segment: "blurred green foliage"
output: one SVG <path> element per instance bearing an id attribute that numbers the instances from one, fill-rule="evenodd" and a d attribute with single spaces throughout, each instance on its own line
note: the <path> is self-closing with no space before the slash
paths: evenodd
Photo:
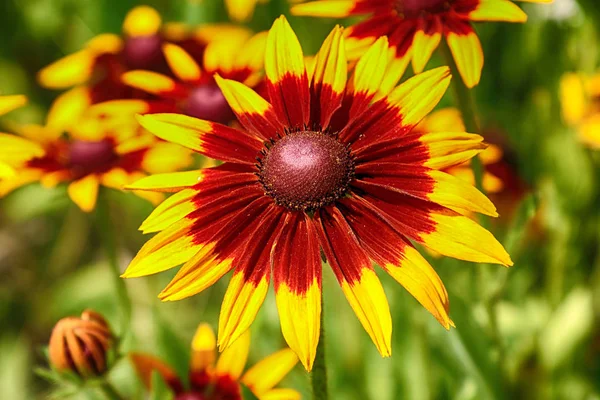
<path id="1" fill-rule="evenodd" d="M 556 0 L 555 5 L 524 5 L 531 21 L 523 25 L 487 23 L 477 26 L 486 54 L 482 83 L 474 90 L 484 132 L 495 132 L 510 150 L 507 158 L 526 184 L 529 193 L 519 199 L 515 211 L 503 216 L 491 227 L 510 252 L 516 265 L 509 270 L 497 266 L 477 265 L 441 258 L 430 259 L 450 291 L 451 315 L 458 327 L 447 332 L 403 289 L 387 276 L 381 275 L 394 319 L 393 357 L 382 360 L 347 304 L 330 271 L 325 268 L 324 289 L 330 388 L 334 399 L 458 399 L 600 399 L 600 155 L 580 145 L 573 130 L 561 123 L 557 82 L 565 71 L 592 72 L 598 68 L 600 12 L 596 0 Z M 114 326 L 118 326 L 118 311 L 112 273 L 104 257 L 93 215 L 85 215 L 67 200 L 63 188 L 48 190 L 34 184 L 0 200 L 0 398 L 13 400 L 44 398 L 53 390 L 47 381 L 33 374 L 34 366 L 46 363 L 41 350 L 47 342 L 54 322 L 89 307 L 104 313 Z M 56 93 L 39 87 L 34 79 L 37 71 L 57 58 L 74 51 L 94 35 L 103 32 L 118 32 L 127 10 L 141 2 L 131 0 L 3 0 L 0 10 L 0 93 L 27 93 L 32 104 L 2 119 L 7 127 L 11 121 L 40 122 Z M 207 321 L 215 326 L 227 279 L 200 295 L 174 303 L 161 303 L 155 296 L 173 275 L 172 271 L 147 278 L 126 281 L 133 303 L 133 338 L 125 347 L 160 356 L 184 375 L 189 359 L 189 344 L 198 322 Z M 145 239 L 136 229 L 152 206 L 131 194 L 110 192 L 111 218 L 118 223 L 119 262 L 123 269 Z M 195 23 L 226 21 L 224 5 L 218 0 L 157 0 L 144 2 L 157 8 L 167 21 Z M 272 292 L 253 326 L 254 337 L 250 364 L 284 346 Z M 307 54 L 313 54 L 336 21 L 290 18 Z M 127 360 L 119 361 L 109 378 L 126 398 L 139 398 L 144 392 Z M 273 19 L 288 8 L 285 0 L 275 0 L 259 6 L 250 26 L 256 30 L 268 29 Z M 309 396 L 309 378 L 300 367 L 284 382 Z M 98 390 L 92 389 L 75 398 L 103 398 Z M 445 96 L 442 106 L 452 105 L 451 95 Z"/>

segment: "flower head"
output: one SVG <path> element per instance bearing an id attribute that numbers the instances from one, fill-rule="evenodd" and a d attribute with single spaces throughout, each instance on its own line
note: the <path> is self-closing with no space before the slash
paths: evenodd
<path id="1" fill-rule="evenodd" d="M 124 21 L 121 35 L 103 33 L 90 40 L 83 49 L 60 59 L 41 70 L 38 75 L 38 79 L 42 86 L 54 89 L 63 89 L 75 87 L 61 96 L 67 97 L 70 102 L 75 102 L 79 105 L 72 110 L 71 118 L 77 117 L 76 112 L 84 110 L 88 105 L 115 99 L 135 99 L 149 97 L 143 91 L 135 90 L 122 82 L 121 77 L 125 72 L 136 69 L 141 69 L 167 73 L 169 69 L 161 48 L 167 43 L 177 44 L 197 57 L 201 57 L 206 44 L 200 28 L 197 32 L 192 32 L 186 27 L 175 23 L 163 24 L 159 12 L 148 6 L 139 6 L 129 11 Z"/>
<path id="2" fill-rule="evenodd" d="M 182 47 L 174 44 L 165 44 L 161 49 L 174 77 L 148 70 L 132 70 L 122 75 L 122 81 L 132 87 L 153 95 L 153 100 L 116 100 L 94 106 L 95 113 L 104 114 L 174 112 L 227 124 L 236 118 L 222 94 L 214 79 L 215 74 L 241 82 L 250 87 L 256 87 L 261 83 L 266 32 L 253 35 L 246 29 L 235 27 L 220 26 L 211 33 L 206 26 L 204 32 L 210 36 L 225 36 L 221 40 L 214 39 L 206 47 L 201 59 L 196 58 Z"/>
<path id="3" fill-rule="evenodd" d="M 560 87 L 560 93 L 563 118 L 566 123 L 577 128 L 581 142 L 593 148 L 600 149 L 600 74 L 592 76 L 586 76 L 582 74 L 572 73 L 567 73 L 561 78 Z"/>
<path id="4" fill-rule="evenodd" d="M 147 388 L 151 387 L 152 372 L 158 372 L 174 393 L 176 400 L 242 400 L 242 386 L 247 387 L 258 399 L 300 400 L 299 393 L 291 389 L 273 389 L 283 379 L 298 362 L 297 356 L 289 349 L 281 350 L 264 359 L 243 373 L 250 347 L 250 332 L 245 333 L 220 355 L 218 361 L 216 355 L 216 341 L 214 333 L 208 324 L 201 324 L 198 328 L 192 343 L 191 361 L 189 373 L 189 386 L 185 386 L 182 380 L 172 368 L 157 358 L 144 354 L 134 353 L 130 356 L 138 374 Z"/>
<path id="5" fill-rule="evenodd" d="M 348 56 L 355 59 L 381 36 L 387 36 L 391 47 L 395 50 L 394 72 L 397 79 L 401 78 L 410 60 L 416 74 L 423 71 L 433 53 L 444 35 L 463 80 L 468 87 L 475 87 L 479 82 L 484 61 L 481 45 L 471 22 L 487 21 L 525 22 L 528 16 L 510 0 L 322 0 L 297 5 L 292 8 L 292 14 L 326 17 L 342 17 L 366 15 L 366 19 L 346 30 Z M 525 0 L 532 2 L 549 2 L 553 0 Z"/>
<path id="6" fill-rule="evenodd" d="M 463 215 L 471 211 L 496 216 L 495 206 L 474 187 L 440 170 L 466 161 L 486 148 L 480 136 L 461 132 L 413 132 L 413 128 L 437 105 L 451 81 L 448 68 L 439 68 L 416 76 L 385 95 L 379 92 L 389 58 L 386 38 L 378 39 L 357 63 L 353 74 L 348 80 L 343 30 L 337 26 L 326 39 L 309 74 L 306 70 L 301 46 L 284 16 L 276 20 L 268 36 L 265 65 L 270 102 L 239 82 L 217 78 L 217 82 L 244 129 L 237 129 L 176 114 L 159 114 L 140 117 L 141 124 L 160 137 L 181 144 L 204 155 L 224 161 L 219 167 L 186 173 L 151 176 L 132 185 L 132 189 L 177 192 L 154 211 L 140 228 L 145 232 L 161 232 L 146 243 L 125 272 L 124 277 L 145 276 L 185 263 L 160 297 L 165 300 L 178 300 L 200 292 L 234 269 L 222 306 L 219 324 L 219 346 L 225 349 L 249 327 L 265 298 L 272 274 L 283 335 L 307 369 L 311 369 L 319 337 L 321 302 L 321 250 L 325 256 L 352 308 L 383 356 L 391 355 L 391 318 L 384 290 L 373 268 L 374 262 L 396 279 L 448 329 L 451 325 L 447 293 L 437 273 L 413 246 L 413 242 L 430 248 L 441 254 L 465 260 L 512 265 L 511 259 L 493 235 Z"/>
<path id="7" fill-rule="evenodd" d="M 21 126 L 17 129 L 20 135 L 0 134 L 0 165 L 7 165 L 15 173 L 0 179 L 0 197 L 19 187 L 37 181 L 41 182 L 44 186 L 52 187 L 62 182 L 68 183 L 68 193 L 72 200 L 84 211 L 91 211 L 95 206 L 99 185 L 120 189 L 125 185 L 143 177 L 148 173 L 157 173 L 177 170 L 190 164 L 191 160 L 189 152 L 182 148 L 160 140 L 143 129 L 133 120 L 109 120 L 83 119 L 66 131 L 59 128 L 60 124 L 50 117 L 46 126 L 32 125 Z M 152 201 L 161 201 L 161 196 L 140 191 L 139 195 Z M 56 118 L 61 119 L 63 114 L 57 113 Z"/>
<path id="8" fill-rule="evenodd" d="M 107 353 L 111 346 L 113 339 L 110 329 L 105 319 L 99 314 L 91 310 L 85 310 L 80 317 L 68 317 L 61 320 L 54 326 L 49 345 L 50 364 L 59 371 L 71 371 L 83 377 L 102 375 L 107 369 Z"/>

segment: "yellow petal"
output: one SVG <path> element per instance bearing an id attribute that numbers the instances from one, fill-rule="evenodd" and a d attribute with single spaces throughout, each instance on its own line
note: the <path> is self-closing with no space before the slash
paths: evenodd
<path id="1" fill-rule="evenodd" d="M 281 284 L 276 291 L 276 302 L 279 313 L 282 332 L 285 339 L 289 346 L 299 356 L 302 363 L 307 371 L 311 371 L 316 353 L 320 332 L 321 298 L 321 289 L 315 279 L 305 293 L 294 293 L 286 284 Z"/>
<path id="2" fill-rule="evenodd" d="M 123 83 L 132 87 L 140 89 L 153 94 L 159 94 L 173 91 L 176 85 L 175 81 L 167 76 L 156 72 L 141 70 L 136 70 L 132 71 L 128 71 L 121 76 Z"/>
<path id="3" fill-rule="evenodd" d="M 433 132 L 421 136 L 419 140 L 423 143 L 427 145 L 430 159 L 425 162 L 425 166 L 436 169 L 444 169 L 467 161 L 487 148 L 487 145 L 483 143 L 483 138 L 479 135 L 466 133 L 448 132 Z"/>
<path id="4" fill-rule="evenodd" d="M 584 116 L 587 110 L 586 99 L 586 95 L 582 78 L 578 74 L 572 73 L 568 73 L 563 75 L 560 81 L 560 97 L 561 101 L 563 118 L 569 124 L 574 124 L 580 121 Z"/>
<path id="5" fill-rule="evenodd" d="M 123 23 L 123 32 L 129 36 L 146 36 L 156 34 L 161 26 L 162 21 L 159 13 L 151 7 L 147 6 L 138 6 L 129 11 Z"/>
<path id="6" fill-rule="evenodd" d="M 295 5 L 291 8 L 291 12 L 293 15 L 304 16 L 327 17 L 338 18 L 348 17 L 356 6 L 357 0 L 324 0 L 322 1 L 316 1 Z"/>
<path id="7" fill-rule="evenodd" d="M 472 185 L 444 172 L 435 170 L 432 170 L 427 173 L 435 182 L 433 190 L 428 196 L 432 201 L 444 206 L 464 215 L 470 212 L 476 212 L 495 217 L 498 216 L 496 209 L 492 202 L 482 193 Z"/>
<path id="8" fill-rule="evenodd" d="M 266 74 L 269 80 L 274 83 L 280 82 L 286 75 L 291 75 L 299 78 L 305 74 L 304 58 L 302 49 L 298 39 L 285 17 L 281 15 L 274 23 L 268 35 L 267 45 L 265 59 L 265 68 Z"/>
<path id="9" fill-rule="evenodd" d="M 198 207 L 190 200 L 197 194 L 196 190 L 185 189 L 171 196 L 160 204 L 143 222 L 139 229 L 145 234 L 157 232 L 164 230 L 174 223 L 183 218 L 196 209 Z"/>
<path id="10" fill-rule="evenodd" d="M 302 397 L 300 393 L 295 390 L 291 389 L 273 389 L 259 396 L 259 400 L 301 400 Z"/>
<path id="11" fill-rule="evenodd" d="M 454 325 L 448 315 L 449 309 L 449 301 L 447 292 L 440 278 L 431 266 L 419 253 L 414 247 L 407 245 L 403 251 L 403 255 L 404 259 L 397 265 L 387 264 L 382 266 L 385 270 L 422 304 L 447 330 Z"/>
<path id="12" fill-rule="evenodd" d="M 203 371 L 213 366 L 216 359 L 216 339 L 215 334 L 210 325 L 204 323 L 199 325 L 194 336 L 192 344 L 191 369 L 191 373 Z"/>
<path id="13" fill-rule="evenodd" d="M 476 8 L 468 14 L 468 18 L 473 21 L 493 21 L 516 22 L 527 22 L 527 16 L 517 5 L 507 0 L 480 0 Z"/>
<path id="14" fill-rule="evenodd" d="M 91 96 L 88 87 L 76 87 L 60 95 L 52 104 L 47 116 L 47 126 L 52 129 L 59 131 L 66 130 L 78 121 L 91 104 Z"/>
<path id="15" fill-rule="evenodd" d="M 472 88 L 479 83 L 484 63 L 483 52 L 479 39 L 476 33 L 471 28 L 471 32 L 458 34 L 450 31 L 447 35 L 447 41 L 457 66 L 459 72 L 466 86 Z"/>
<path id="16" fill-rule="evenodd" d="M 236 341 L 238 337 L 248 330 L 255 318 L 266 296 L 269 285 L 269 276 L 265 275 L 257 282 L 244 280 L 244 273 L 235 273 L 232 277 L 224 297 L 219 318 L 218 347 L 222 350 L 230 346 L 232 342 Z"/>
<path id="17" fill-rule="evenodd" d="M 21 107 L 27 103 L 27 97 L 23 95 L 11 95 L 9 96 L 0 96 L 0 115 L 3 115 L 20 107 Z"/>
<path id="18" fill-rule="evenodd" d="M 450 83 L 451 77 L 449 68 L 445 67 L 440 67 L 415 76 L 411 78 L 399 86 L 389 94 L 388 100 L 391 105 L 398 107 L 402 117 L 402 124 L 405 126 L 417 125 L 438 103 L 445 93 Z"/>
<path id="19" fill-rule="evenodd" d="M 68 187 L 68 195 L 77 206 L 82 210 L 86 212 L 91 212 L 94 208 L 96 203 L 99 183 L 98 177 L 94 175 L 89 175 L 71 183 Z"/>
<path id="20" fill-rule="evenodd" d="M 58 60 L 38 72 L 38 80 L 43 87 L 54 89 L 62 89 L 81 84 L 86 82 L 91 76 L 96 57 L 96 53 L 88 49 L 85 49 L 64 57 Z"/>
<path id="21" fill-rule="evenodd" d="M 435 224 L 435 231 L 427 233 L 422 233 L 419 237 L 423 240 L 423 244 L 434 251 L 447 256 L 463 260 L 475 262 L 501 264 L 507 266 L 513 265 L 509 255 L 503 247 L 490 232 L 483 228 L 471 219 L 461 215 L 446 213 L 431 213 L 429 217 Z"/>
<path id="22" fill-rule="evenodd" d="M 413 41 L 412 60 L 413 69 L 415 73 L 421 73 L 425 68 L 433 53 L 438 46 L 441 40 L 441 31 L 426 32 L 420 29 L 416 31 Z"/>
<path id="23" fill-rule="evenodd" d="M 298 362 L 298 358 L 294 352 L 290 349 L 283 349 L 269 356 L 253 366 L 245 373 L 241 380 L 254 394 L 258 397 L 267 392 L 279 383 L 294 367 Z"/>
<path id="24" fill-rule="evenodd" d="M 226 375 L 236 380 L 242 375 L 248 356 L 250 345 L 250 331 L 247 330 L 241 333 L 237 339 L 226 349 L 221 354 L 218 360 L 215 372 L 219 375 Z"/>
<path id="25" fill-rule="evenodd" d="M 374 271 L 368 268 L 362 268 L 360 280 L 350 282 L 344 281 L 341 285 L 343 291 L 347 299 L 358 318 L 383 357 L 387 357 L 391 356 L 391 345 L 392 323 L 388 302 L 380 282 Z"/>
<path id="26" fill-rule="evenodd" d="M 201 76 L 201 72 L 200 68 L 194 59 L 181 47 L 173 44 L 165 44 L 163 47 L 163 51 L 166 59 L 171 69 L 178 78 L 183 81 L 192 82 L 199 80 Z"/>
<path id="27" fill-rule="evenodd" d="M 126 189 L 135 190 L 146 190 L 162 192 L 177 192 L 181 190 L 195 185 L 201 181 L 203 176 L 202 171 L 196 170 L 198 171 L 190 171 L 169 173 L 152 175 L 144 178 L 126 187 Z"/>
<path id="28" fill-rule="evenodd" d="M 258 0 L 225 0 L 225 2 L 229 16 L 235 21 L 243 22 L 248 21 L 251 17 L 254 11 L 257 1 Z"/>
<path id="29" fill-rule="evenodd" d="M 384 78 L 389 59 L 389 46 L 387 37 L 381 37 L 376 41 L 358 61 L 354 69 L 354 73 L 351 80 L 351 90 L 355 93 L 360 93 L 367 97 L 373 96 L 377 93 Z"/>

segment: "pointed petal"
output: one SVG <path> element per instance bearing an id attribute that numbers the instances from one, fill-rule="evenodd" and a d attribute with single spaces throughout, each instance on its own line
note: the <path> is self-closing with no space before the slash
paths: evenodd
<path id="1" fill-rule="evenodd" d="M 177 83 L 171 78 L 165 75 L 155 72 L 142 70 L 133 70 L 125 73 L 120 77 L 123 83 L 134 88 L 140 89 L 146 92 L 153 94 L 165 96 L 177 94 L 180 89 L 178 89 Z"/>
<path id="2" fill-rule="evenodd" d="M 251 335 L 249 329 L 240 334 L 238 338 L 226 349 L 221 354 L 217 362 L 215 373 L 218 375 L 226 375 L 236 380 L 241 376 L 245 366 L 249 352 Z"/>
<path id="3" fill-rule="evenodd" d="M 321 209 L 319 213 L 315 218 L 321 246 L 329 263 L 333 270 L 347 299 L 358 318 L 383 357 L 391 356 L 391 341 L 392 323 L 388 303 L 381 284 L 372 267 L 371 262 L 360 245 L 355 235 L 343 216 L 337 208 L 333 207 L 329 209 Z"/>
<path id="4" fill-rule="evenodd" d="M 448 295 L 439 277 L 433 269 L 404 236 L 393 227 L 386 219 L 384 214 L 359 196 L 355 195 L 351 198 L 342 199 L 343 212 L 357 236 L 360 242 L 371 258 L 412 294 L 447 330 L 453 324 L 448 315 L 449 309 Z"/>
<path id="5" fill-rule="evenodd" d="M 459 72 L 467 87 L 472 88 L 479 83 L 484 63 L 483 51 L 478 37 L 472 26 L 467 22 L 459 21 L 455 21 L 447 26 L 446 39 L 455 61 Z"/>
<path id="6" fill-rule="evenodd" d="M 277 305 L 280 317 L 281 327 L 285 339 L 292 350 L 296 352 L 307 371 L 311 370 L 319 339 L 321 306 L 321 262 L 316 232 L 309 217 L 302 212 L 290 213 L 280 236 L 277 240 L 271 256 Z"/>
<path id="7" fill-rule="evenodd" d="M 315 59 L 315 66 L 310 89 L 311 103 L 311 121 L 315 122 L 319 121 L 321 128 L 326 129 L 333 114 L 341 105 L 343 94 L 346 86 L 347 74 L 347 63 L 344 46 L 343 30 L 339 25 L 334 28 L 330 34 L 325 40 Z"/>
<path id="8" fill-rule="evenodd" d="M 0 115 L 3 115 L 20 107 L 21 107 L 27 103 L 27 97 L 23 95 L 10 95 L 8 96 L 0 96 Z"/>
<path id="9" fill-rule="evenodd" d="M 279 383 L 293 368 L 298 362 L 298 358 L 294 352 L 290 349 L 283 349 L 271 355 L 257 363 L 247 371 L 241 379 L 242 383 L 244 384 L 258 397 L 267 392 Z"/>
<path id="10" fill-rule="evenodd" d="M 98 177 L 94 175 L 89 175 L 71 183 L 68 187 L 68 195 L 72 200 L 82 211 L 91 212 L 94 208 L 96 203 L 99 183 Z"/>
<path id="11" fill-rule="evenodd" d="M 265 68 L 267 79 L 267 88 L 275 113 L 291 128 L 302 128 L 308 124 L 310 115 L 310 99 L 308 79 L 305 68 L 303 52 L 297 37 L 285 17 L 281 16 L 274 23 L 269 33 L 265 57 Z"/>
<path id="12" fill-rule="evenodd" d="M 198 326 L 192 342 L 192 352 L 190 369 L 191 373 L 200 372 L 204 371 L 213 366 L 216 359 L 216 339 L 215 334 L 210 325 L 203 323 Z"/>
<path id="13" fill-rule="evenodd" d="M 424 165 L 435 169 L 444 169 L 452 166 L 457 165 L 469 160 L 486 149 L 487 145 L 483 142 L 483 138 L 479 135 L 474 134 L 450 132 L 436 132 L 423 135 L 419 140 L 426 145 L 428 150 L 428 158 Z"/>
<path id="14" fill-rule="evenodd" d="M 527 15 L 515 4 L 507 0 L 480 0 L 476 8 L 468 14 L 468 19 L 472 21 L 494 21 L 515 22 L 519 22 L 523 23 L 527 21 Z"/>
<path id="15" fill-rule="evenodd" d="M 91 76 L 96 58 L 96 54 L 88 49 L 85 49 L 64 57 L 58 60 L 39 71 L 37 78 L 41 85 L 47 88 L 54 89 L 62 89 L 81 84 L 86 82 Z"/>
<path id="16" fill-rule="evenodd" d="M 415 73 L 421 73 L 425 68 L 433 53 L 438 46 L 441 40 L 442 28 L 439 19 L 435 18 L 430 21 L 423 20 L 420 24 L 419 28 L 416 32 L 413 40 L 412 63 L 413 69 Z"/>
<path id="17" fill-rule="evenodd" d="M 189 214 L 196 209 L 196 204 L 192 201 L 191 201 L 196 194 L 196 190 L 185 189 L 168 198 L 155 208 L 155 210 L 144 221 L 140 227 L 140 230 L 145 234 L 157 232 L 164 230 L 177 221 L 184 218 Z"/>
<path id="18" fill-rule="evenodd" d="M 200 68 L 194 59 L 182 48 L 174 44 L 166 43 L 168 44 L 163 45 L 163 50 L 166 60 L 174 74 L 181 80 L 185 82 L 195 82 L 199 80 L 201 76 L 201 72 Z"/>
<path id="19" fill-rule="evenodd" d="M 291 389 L 273 389 L 259 396 L 259 400 L 301 400 L 302 398 L 301 394 L 295 390 Z"/>
<path id="20" fill-rule="evenodd" d="M 275 138 L 284 131 L 283 126 L 280 121 L 272 106 L 252 89 L 236 81 L 223 79 L 217 75 L 215 79 L 228 103 L 244 127 L 258 137 L 264 139 Z"/>
<path id="21" fill-rule="evenodd" d="M 248 329 L 254 320 L 258 311 L 266 296 L 270 279 L 270 255 L 272 246 L 282 227 L 282 212 L 280 207 L 272 204 L 263 214 L 262 218 L 257 221 L 257 228 L 250 236 L 246 237 L 246 247 L 234 261 L 237 265 L 224 298 L 219 319 L 219 338 L 218 343 L 220 349 L 225 349 L 241 334 Z"/>
<path id="22" fill-rule="evenodd" d="M 225 0 L 225 4 L 229 15 L 234 21 L 243 22 L 248 21 L 251 17 L 253 13 L 258 0 Z"/>
<path id="23" fill-rule="evenodd" d="M 46 125 L 57 132 L 61 133 L 76 123 L 91 104 L 92 100 L 89 88 L 85 87 L 76 87 L 60 95 L 52 104 L 47 116 L 47 120 Z"/>
<path id="24" fill-rule="evenodd" d="M 307 3 L 295 5 L 291 8 L 291 14 L 299 16 L 309 16 L 322 17 L 343 18 L 349 16 L 356 7 L 357 0 L 323 0 L 321 1 L 307 2 Z"/>
<path id="25" fill-rule="evenodd" d="M 126 186 L 126 189 L 133 190 L 141 190 L 163 192 L 177 192 L 183 189 L 191 187 L 202 181 L 203 177 L 203 171 L 199 170 L 194 171 L 190 171 L 159 174 L 152 175 L 141 179 L 132 184 Z"/>
<path id="26" fill-rule="evenodd" d="M 129 11 L 125 18 L 123 25 L 123 32 L 129 36 L 145 36 L 152 35 L 157 33 L 162 23 L 160 15 L 156 10 L 148 6 L 138 6 Z"/>
<path id="27" fill-rule="evenodd" d="M 257 156 L 263 147 L 263 142 L 243 131 L 232 128 L 216 123 L 178 114 L 153 114 L 142 116 L 138 115 L 137 118 L 142 126 L 160 138 L 183 146 L 212 158 L 228 161 L 255 165 Z"/>

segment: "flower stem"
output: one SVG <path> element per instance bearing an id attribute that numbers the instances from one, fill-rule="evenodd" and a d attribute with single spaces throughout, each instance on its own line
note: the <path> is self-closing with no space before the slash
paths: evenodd
<path id="1" fill-rule="evenodd" d="M 465 84 L 459 72 L 455 61 L 449 47 L 446 42 L 442 42 L 440 47 L 447 64 L 450 67 L 453 78 L 452 86 L 456 103 L 461 113 L 464 125 L 468 133 L 472 133 L 481 134 L 474 100 L 472 92 Z M 472 158 L 471 165 L 474 175 L 476 187 L 485 194 L 483 186 L 483 166 L 480 158 L 477 156 Z"/>
<path id="2" fill-rule="evenodd" d="M 105 380 L 99 385 L 99 388 L 107 399 L 112 400 L 122 400 L 122 398 L 110 382 L 109 382 Z"/>
<path id="3" fill-rule="evenodd" d="M 112 222 L 110 212 L 110 204 L 106 192 L 101 190 L 99 194 L 97 208 L 96 207 L 97 226 L 105 251 L 108 262 L 111 268 L 117 294 L 119 312 L 120 316 L 120 328 L 121 344 L 130 332 L 131 312 L 131 304 L 126 285 L 124 280 L 120 277 L 121 273 L 118 260 L 116 237 L 116 231 Z"/>
<path id="4" fill-rule="evenodd" d="M 327 369 L 326 364 L 325 341 L 325 333 L 323 316 L 324 308 L 322 303 L 319 343 L 318 344 L 311 377 L 313 400 L 327 400 L 329 399 L 327 383 Z"/>

